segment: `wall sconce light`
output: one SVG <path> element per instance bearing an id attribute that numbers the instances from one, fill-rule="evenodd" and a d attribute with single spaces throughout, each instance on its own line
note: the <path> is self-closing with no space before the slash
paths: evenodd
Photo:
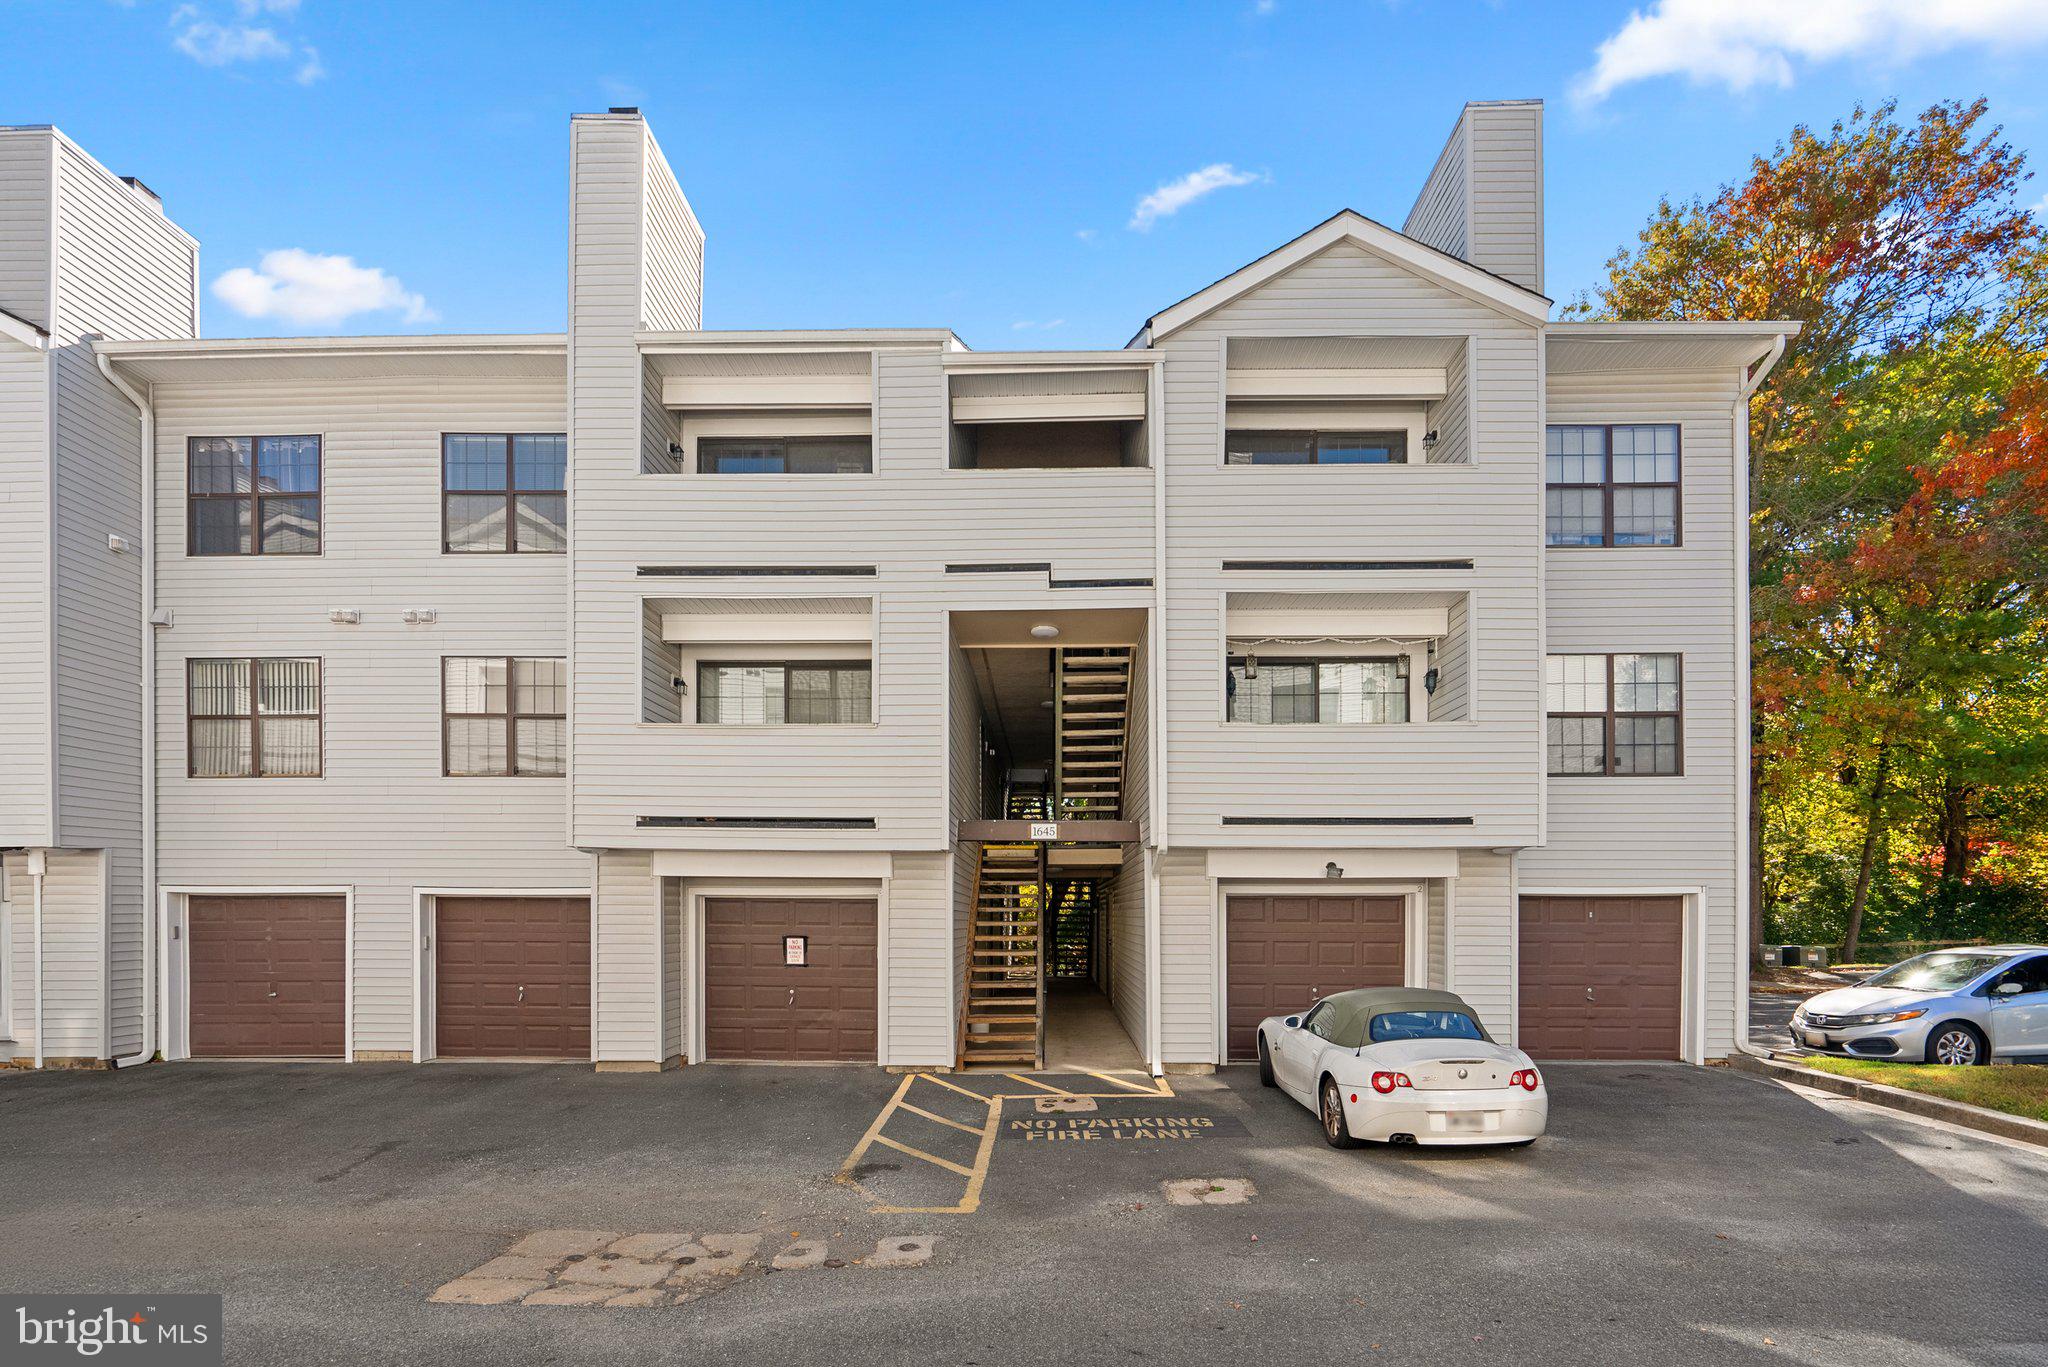
<path id="1" fill-rule="evenodd" d="M 1440 672 L 1434 661 L 1435 647 L 1433 643 L 1427 647 L 1427 666 L 1423 679 L 1423 684 L 1426 694 L 1433 695 L 1437 689 L 1440 679 Z"/>
<path id="2" fill-rule="evenodd" d="M 672 675 L 671 682 L 673 688 L 680 693 L 687 694 L 689 690 L 685 679 L 679 675 Z"/>
<path id="3" fill-rule="evenodd" d="M 1258 675 L 1258 664 L 1256 654 L 1248 651 L 1244 659 L 1244 674 L 1247 679 L 1255 679 Z"/>
<path id="4" fill-rule="evenodd" d="M 673 441 L 668 442 L 668 451 L 671 456 L 682 456 L 685 452 L 685 448 L 681 443 Z"/>
<path id="5" fill-rule="evenodd" d="M 1437 430 L 1431 429 L 1424 434 L 1421 441 L 1421 445 L 1425 451 L 1432 450 L 1439 444 L 1439 434 Z"/>
<path id="6" fill-rule="evenodd" d="M 1335 880 L 1342 877 L 1344 870 L 1334 860 L 1326 863 L 1324 871 L 1326 878 Z"/>

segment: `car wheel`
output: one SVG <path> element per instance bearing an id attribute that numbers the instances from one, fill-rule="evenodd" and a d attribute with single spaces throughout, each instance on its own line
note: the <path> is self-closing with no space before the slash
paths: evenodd
<path id="1" fill-rule="evenodd" d="M 1343 1108 L 1340 1090 L 1333 1078 L 1325 1077 L 1321 1089 L 1320 1117 L 1325 1140 L 1332 1148 L 1347 1149 L 1359 1147 L 1362 1142 L 1351 1136 Z"/>
<path id="2" fill-rule="evenodd" d="M 1258 1073 L 1260 1084 L 1269 1088 L 1277 1086 L 1268 1045 L 1262 1033 L 1258 1040 Z"/>
<path id="3" fill-rule="evenodd" d="M 1970 1025 L 1957 1022 L 1940 1026 L 1929 1038 L 1926 1050 L 1926 1061 L 1932 1064 L 1962 1066 L 1985 1064 L 1989 1062 L 1989 1051 L 1983 1035 Z"/>

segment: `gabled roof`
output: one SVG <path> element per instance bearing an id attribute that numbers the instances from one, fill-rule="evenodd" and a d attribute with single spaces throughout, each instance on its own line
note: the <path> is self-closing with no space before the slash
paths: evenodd
<path id="1" fill-rule="evenodd" d="M 1132 346 L 1158 341 L 1340 243 L 1348 242 L 1482 305 L 1519 320 L 1539 325 L 1546 322 L 1552 302 L 1548 297 L 1421 242 L 1347 208 L 1294 239 L 1196 293 L 1153 315 L 1132 341 Z"/>

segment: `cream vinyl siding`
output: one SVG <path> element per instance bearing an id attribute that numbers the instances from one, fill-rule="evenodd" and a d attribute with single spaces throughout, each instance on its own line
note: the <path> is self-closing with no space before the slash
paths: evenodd
<path id="1" fill-rule="evenodd" d="M 1142 640 L 1131 647 L 1122 791 L 1123 818 L 1139 822 L 1139 844 L 1148 844 L 1152 837 L 1151 782 L 1150 763 L 1151 753 L 1149 679 L 1149 666 L 1145 644 Z"/>
<path id="2" fill-rule="evenodd" d="M 658 145 L 649 134 L 645 141 L 645 176 L 643 237 L 645 252 L 641 322 L 648 331 L 694 330 L 702 327 L 702 300 L 704 233 Z"/>
<path id="3" fill-rule="evenodd" d="M 1349 827 L 1345 843 L 1396 847 L 1523 844 L 1539 840 L 1540 668 L 1538 579 L 1541 437 L 1537 333 L 1347 243 L 1335 246 L 1169 338 L 1165 446 L 1169 474 L 1168 771 L 1172 844 L 1327 845 L 1329 828 L 1225 827 L 1220 817 L 1471 816 L 1472 826 Z M 1456 590 L 1473 594 L 1474 687 L 1466 721 L 1366 728 L 1227 725 L 1223 720 L 1223 594 L 1227 591 L 1328 592 Z M 1270 468 L 1222 466 L 1219 393 L 1225 339 L 1233 335 L 1298 336 L 1314 333 L 1470 334 L 1476 359 L 1471 466 Z M 1224 560 L 1472 560 L 1471 571 L 1222 572 Z"/>
<path id="4" fill-rule="evenodd" d="M 1681 430 L 1682 543 L 1679 547 L 1552 549 L 1547 552 L 1547 615 L 1550 653 L 1675 652 L 1682 656 L 1683 775 L 1670 777 L 1550 778 L 1547 846 L 1522 855 L 1520 870 L 1524 887 L 1706 888 L 1706 1057 L 1724 1056 L 1735 1047 L 1736 994 L 1744 989 L 1735 961 L 1737 928 L 1745 913 L 1734 882 L 1738 856 L 1737 788 L 1747 781 L 1746 701 L 1737 696 L 1734 412 L 1740 376 L 1719 371 L 1682 373 L 1620 372 L 1552 375 L 1548 384 L 1552 423 L 1678 422 Z"/>
<path id="5" fill-rule="evenodd" d="M 1448 949 L 1450 942 L 1448 880 L 1434 879 L 1428 884 L 1425 907 L 1428 942 L 1428 971 L 1425 982 L 1428 987 L 1441 990 L 1449 990 L 1449 970 Z"/>
<path id="6" fill-rule="evenodd" d="M 1543 243 L 1542 105 L 1533 101 L 1468 106 L 1466 126 L 1470 205 L 1466 257 L 1473 264 L 1541 293 L 1544 287 Z"/>
<path id="7" fill-rule="evenodd" d="M 887 888 L 887 924 L 880 1008 L 886 1023 L 886 1065 L 951 1067 L 955 1061 L 956 1028 L 954 959 L 949 950 L 955 882 L 955 852 L 897 853 Z"/>
<path id="8" fill-rule="evenodd" d="M 952 471 L 947 468 L 945 390 L 936 347 L 877 353 L 876 470 L 870 476 L 677 478 L 638 473 L 639 442 L 580 445 L 576 465 L 577 662 L 575 843 L 588 847 L 945 849 L 951 843 L 947 711 L 951 651 L 947 611 L 1043 606 L 1048 600 L 1046 573 L 946 574 L 947 563 L 1050 561 L 1061 578 L 1150 578 L 1151 470 L 1141 468 L 1074 471 Z M 865 726 L 650 729 L 637 725 L 643 695 L 641 598 L 686 590 L 748 595 L 873 594 L 875 723 Z M 876 575 L 830 578 L 649 579 L 636 574 L 641 565 L 875 566 Z M 854 817 L 876 822 L 868 829 L 641 829 L 638 816 Z M 1050 600 L 1077 607 L 1145 605 L 1144 590 L 1060 590 Z"/>
<path id="9" fill-rule="evenodd" d="M 104 855 L 99 851 L 59 851 L 48 855 L 43 907 L 44 1053 L 51 1059 L 89 1059 L 107 1056 L 105 1002 L 110 986 L 106 935 L 109 907 L 103 879 Z M 11 910 L 10 991 L 11 1036 L 15 1056 L 33 1058 L 36 1014 L 34 963 L 34 894 L 25 853 L 4 854 Z"/>
<path id="10" fill-rule="evenodd" d="M 50 754 L 52 726 L 49 594 L 48 358 L 45 353 L 0 343 L 0 701 L 0 838 L 0 846 L 48 845 L 54 840 Z M 0 152 L 13 145 L 10 139 L 0 138 Z"/>
<path id="11" fill-rule="evenodd" d="M 1447 946 L 1454 962 L 1452 988 L 1477 1010 L 1483 1023 L 1499 1042 L 1513 1043 L 1514 950 L 1518 929 L 1513 890 L 1515 883 L 1513 857 L 1482 850 L 1464 850 L 1459 855 L 1459 874 L 1452 892 L 1456 904 L 1455 931 Z"/>
<path id="12" fill-rule="evenodd" d="M 1404 235 L 1464 260 L 1467 252 L 1467 171 L 1466 120 L 1462 112 L 1401 229 Z"/>
<path id="13" fill-rule="evenodd" d="M 1145 961 L 1145 861 L 1158 856 L 1140 843 L 1123 845 L 1123 861 L 1109 889 L 1109 925 L 1110 953 L 1107 988 L 1111 1004 L 1125 1030 L 1142 1054 L 1146 1044 L 1148 1018 Z"/>
<path id="14" fill-rule="evenodd" d="M 586 532 L 619 513 L 601 497 L 607 483 L 599 477 L 639 467 L 643 443 L 642 365 L 634 338 L 643 304 L 642 242 L 645 214 L 646 130 L 638 118 L 588 114 L 571 122 L 568 349 L 567 353 L 570 539 L 570 653 L 575 660 L 568 792 L 575 794 L 587 773 L 582 731 L 590 695 L 610 684 L 613 715 L 626 724 L 636 716 L 639 697 L 639 606 L 631 595 L 613 594 L 590 549 L 606 537 Z M 600 649 L 605 623 L 589 620 L 610 610 L 611 655 Z M 572 836 L 577 813 L 572 797 L 568 817 Z M 630 695 L 633 710 L 620 705 Z"/>
<path id="15" fill-rule="evenodd" d="M 50 635 L 50 372 L 48 354 L 0 341 L 0 701 L 0 840 L 0 845 L 47 845 L 54 840 L 51 769 L 52 685 Z M 35 326 L 48 327 L 52 262 L 51 229 L 55 158 L 53 133 L 45 128 L 0 129 L 0 308 Z"/>
<path id="16" fill-rule="evenodd" d="M 196 332 L 196 246 L 157 209 L 58 134 L 53 231 L 57 276 L 51 366 L 52 468 L 57 771 L 55 841 L 65 846 L 107 849 L 112 913 L 108 926 L 108 1048 L 119 1055 L 141 1045 L 143 939 L 150 922 L 140 873 L 145 762 L 142 750 L 142 598 L 140 422 L 138 412 L 100 375 L 86 335 L 118 339 L 191 337 Z M 126 553 L 110 551 L 110 534 L 126 539 Z"/>
<path id="17" fill-rule="evenodd" d="M 594 1056 L 597 1063 L 656 1062 L 662 1059 L 667 1023 L 664 1014 L 666 996 L 662 963 L 664 880 L 654 876 L 650 856 L 640 851 L 603 851 L 597 858 L 597 885 L 592 952 L 592 983 L 595 1012 Z"/>
<path id="18" fill-rule="evenodd" d="M 660 1058 L 664 1062 L 678 1058 L 685 1052 L 685 973 L 694 957 L 684 943 L 683 884 L 679 878 L 660 879 L 661 942 L 659 960 L 659 973 L 662 989 Z"/>
<path id="19" fill-rule="evenodd" d="M 949 817 L 952 832 L 957 832 L 959 822 L 996 814 L 982 812 L 984 797 L 994 776 L 989 772 L 995 762 L 984 755 L 979 695 L 965 653 L 954 645 L 948 651 Z M 952 968 L 952 1016 L 958 1017 L 958 992 L 964 988 L 978 890 L 976 881 L 981 842 L 954 840 L 953 851 L 950 927 Z"/>
<path id="20" fill-rule="evenodd" d="M 0 128 L 0 308 L 38 327 L 48 329 L 50 322 L 51 235 L 56 133 L 47 127 Z"/>
<path id="21" fill-rule="evenodd" d="M 1215 883 L 1208 877 L 1205 853 L 1199 849 L 1177 848 L 1155 854 L 1159 875 L 1161 969 L 1159 1002 L 1161 1063 L 1219 1063 L 1221 949 L 1217 942 Z M 1142 937 L 1138 970 L 1142 974 Z"/>
<path id="22" fill-rule="evenodd" d="M 345 380 L 161 384 L 157 387 L 159 604 L 175 613 L 175 626 L 158 631 L 158 760 L 160 776 L 160 878 L 170 885 L 355 886 L 356 1049 L 411 1050 L 414 887 L 581 888 L 590 882 L 590 860 L 564 843 L 565 778 L 442 778 L 442 656 L 565 656 L 564 555 L 441 553 L 441 433 L 445 431 L 561 431 L 564 423 L 560 380 L 388 377 Z M 318 779 L 187 779 L 185 661 L 193 658 L 312 655 L 323 660 L 324 776 Z M 298 557 L 185 555 L 186 441 L 190 436 L 319 433 L 322 437 L 322 555 Z M 408 627 L 399 618 L 408 609 L 433 609 L 436 623 Z M 335 607 L 360 611 L 359 626 L 330 623 Z"/>

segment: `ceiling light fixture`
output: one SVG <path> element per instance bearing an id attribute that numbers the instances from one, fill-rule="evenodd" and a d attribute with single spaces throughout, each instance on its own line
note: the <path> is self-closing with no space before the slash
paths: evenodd
<path id="1" fill-rule="evenodd" d="M 1047 623 L 1041 623 L 1030 628 L 1030 635 L 1036 639 L 1045 640 L 1051 640 L 1057 638 L 1060 634 L 1060 627 Z"/>

